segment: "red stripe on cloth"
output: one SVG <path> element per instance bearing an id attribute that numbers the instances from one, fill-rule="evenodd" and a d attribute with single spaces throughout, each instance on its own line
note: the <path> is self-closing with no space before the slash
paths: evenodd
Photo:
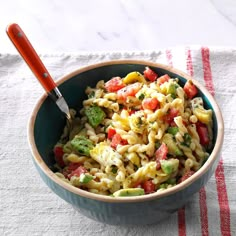
<path id="1" fill-rule="evenodd" d="M 227 191 L 226 187 L 224 174 L 223 159 L 221 159 L 218 165 L 215 173 L 216 183 L 218 195 L 218 199 L 220 207 L 220 212 L 221 228 L 222 236 L 229 236 L 231 235 L 230 222 L 230 212 L 228 200 Z"/>
<path id="2" fill-rule="evenodd" d="M 223 236 L 229 236 L 231 235 L 230 222 L 230 212 L 228 200 L 227 191 L 224 174 L 223 160 L 222 157 L 218 165 L 215 173 L 216 183 L 220 212 L 220 216 L 221 232 Z M 203 47 L 201 51 L 202 55 L 203 66 L 205 83 L 207 88 L 211 93 L 213 95 L 215 94 L 213 82 L 212 77 L 210 62 L 210 52 L 208 48 Z"/>
<path id="3" fill-rule="evenodd" d="M 185 209 L 184 207 L 178 210 L 178 228 L 179 236 L 186 236 L 186 231 L 185 214 Z M 173 66 L 172 58 L 172 54 L 171 50 L 166 50 L 166 55 L 167 63 L 170 65 L 168 66 Z"/>
<path id="4" fill-rule="evenodd" d="M 207 236 L 209 235 L 208 226 L 208 213 L 206 197 L 206 191 L 204 187 L 199 191 L 199 203 L 200 209 L 201 227 L 202 234 L 203 236 Z M 191 53 L 191 51 L 188 47 L 186 51 L 187 61 L 187 72 L 192 76 L 194 75 L 193 66 L 192 58 Z"/>
<path id="5" fill-rule="evenodd" d="M 181 236 L 186 236 L 186 230 L 185 215 L 185 209 L 184 207 L 178 210 L 178 235 Z"/>
<path id="6" fill-rule="evenodd" d="M 201 224 L 201 228 L 202 234 L 203 236 L 207 236 L 209 235 L 208 226 L 208 212 L 207 208 L 206 193 L 204 186 L 199 192 L 199 198 L 200 210 Z"/>
<path id="7" fill-rule="evenodd" d="M 201 52 L 202 54 L 203 67 L 204 77 L 205 85 L 209 92 L 214 96 L 214 87 L 212 77 L 210 61 L 210 53 L 208 48 L 202 48 Z"/>
<path id="8" fill-rule="evenodd" d="M 173 67 L 172 56 L 171 50 L 167 49 L 166 52 L 167 63 L 171 66 Z"/>
<path id="9" fill-rule="evenodd" d="M 193 74 L 193 65 L 192 60 L 191 51 L 188 47 L 186 50 L 187 62 L 186 60 L 187 64 L 187 71 L 191 77 L 192 75 L 193 77 L 194 72 Z"/>

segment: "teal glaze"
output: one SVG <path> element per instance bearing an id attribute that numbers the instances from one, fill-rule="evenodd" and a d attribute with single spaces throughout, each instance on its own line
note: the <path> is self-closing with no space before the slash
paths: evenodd
<path id="1" fill-rule="evenodd" d="M 216 164 L 211 167 L 208 172 L 195 182 L 191 185 L 183 190 L 176 193 L 163 198 L 145 202 L 123 203 L 110 203 L 104 202 L 82 197 L 74 193 L 68 191 L 53 181 L 36 165 L 38 171 L 43 180 L 53 192 L 66 201 L 74 206 L 74 208 L 86 216 L 92 219 L 105 223 L 116 225 L 142 225 L 155 223 L 160 221 L 166 218 L 190 201 L 194 194 L 198 192 L 207 182 L 215 171 L 217 162 L 215 162 Z"/>
<path id="2" fill-rule="evenodd" d="M 46 174 L 35 160 L 34 161 L 36 167 L 41 177 L 51 190 L 67 202 L 71 204 L 83 214 L 89 218 L 110 224 L 148 224 L 155 223 L 165 218 L 186 204 L 201 187 L 205 185 L 214 172 L 219 160 L 219 154 L 213 164 L 203 175 L 190 185 L 171 195 L 146 201 L 126 202 L 106 202 L 84 197 L 69 191 L 54 181 Z M 124 76 L 128 73 L 134 71 L 143 72 L 146 65 L 134 64 L 126 64 L 121 64 L 104 66 L 86 71 L 76 75 L 61 84 L 59 88 L 71 108 L 78 110 L 81 108 L 81 103 L 86 97 L 84 91 L 87 86 L 95 86 L 98 80 L 108 80 L 114 76 Z M 38 111 L 35 121 L 34 132 L 35 143 L 40 156 L 49 168 L 53 169 L 54 160 L 52 154 L 53 147 L 58 140 L 65 124 L 65 117 L 53 102 L 47 97 Z M 172 77 L 180 79 L 182 86 L 187 79 L 177 74 L 173 73 L 161 68 L 151 67 L 159 76 L 167 73 Z M 200 92 L 208 108 L 212 108 L 209 99 Z M 216 135 L 218 129 L 215 114 L 213 115 L 214 123 L 214 132 Z"/>

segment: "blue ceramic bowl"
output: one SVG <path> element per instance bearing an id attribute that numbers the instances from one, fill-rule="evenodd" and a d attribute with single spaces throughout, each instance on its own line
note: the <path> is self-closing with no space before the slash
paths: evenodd
<path id="1" fill-rule="evenodd" d="M 224 131 L 222 115 L 219 108 L 214 99 L 206 89 L 196 81 L 193 80 L 195 85 L 198 87 L 200 95 L 202 96 L 207 107 L 213 109 L 214 133 L 214 147 L 209 158 L 202 167 L 195 174 L 185 181 L 171 188 L 164 191 L 142 196 L 115 198 L 95 194 L 74 187 L 60 180 L 50 169 L 54 163 L 52 152 L 53 147 L 59 139 L 65 124 L 65 118 L 64 116 L 46 94 L 41 97 L 37 103 L 31 115 L 28 128 L 28 139 L 34 163 L 41 177 L 51 190 L 67 202 L 71 204 L 87 217 L 109 224 L 149 224 L 157 222 L 161 220 L 185 205 L 188 200 L 205 185 L 214 172 L 218 163 L 222 146 Z M 59 80 L 58 85 L 60 90 L 71 108 L 80 109 L 83 101 L 86 97 L 84 91 L 87 86 L 95 86 L 97 82 L 102 79 L 107 80 L 114 76 L 123 76 L 132 71 L 138 71 L 142 72 L 147 65 L 159 74 L 157 75 L 168 74 L 172 77 L 178 78 L 183 85 L 190 76 L 184 73 L 167 66 L 159 64 L 143 61 L 128 60 L 122 61 L 113 61 L 92 65 L 75 71 Z"/>

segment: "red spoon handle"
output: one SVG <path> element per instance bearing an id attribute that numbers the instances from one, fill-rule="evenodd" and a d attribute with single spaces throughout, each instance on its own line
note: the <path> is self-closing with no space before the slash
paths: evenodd
<path id="1" fill-rule="evenodd" d="M 23 58 L 37 78 L 46 91 L 49 92 L 54 89 L 56 85 L 49 73 L 42 62 L 35 50 L 28 39 L 23 31 L 18 24 L 12 23 L 14 24 L 11 24 L 7 27 L 6 31 L 10 39 Z"/>

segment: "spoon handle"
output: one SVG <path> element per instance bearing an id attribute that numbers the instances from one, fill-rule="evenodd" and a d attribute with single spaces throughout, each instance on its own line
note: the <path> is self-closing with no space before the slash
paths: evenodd
<path id="1" fill-rule="evenodd" d="M 56 83 L 55 83 L 44 65 L 36 52 L 28 39 L 23 31 L 18 24 L 12 23 L 14 24 L 10 24 L 7 28 L 6 31 L 10 39 L 22 57 L 28 65 L 36 77 L 48 94 L 55 102 L 61 111 L 65 114 L 69 121 L 71 121 L 71 118 L 69 108 L 64 98 L 57 87 Z"/>
<path id="2" fill-rule="evenodd" d="M 18 24 L 12 23 L 14 24 L 10 24 L 7 28 L 6 31 L 10 39 L 16 48 L 37 78 L 45 90 L 49 93 L 54 89 L 56 88 L 56 85 L 49 73 L 44 65 L 33 47 L 25 34 Z"/>

